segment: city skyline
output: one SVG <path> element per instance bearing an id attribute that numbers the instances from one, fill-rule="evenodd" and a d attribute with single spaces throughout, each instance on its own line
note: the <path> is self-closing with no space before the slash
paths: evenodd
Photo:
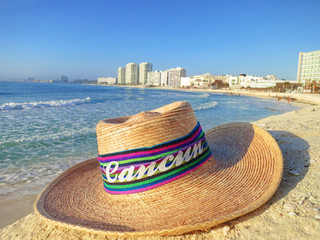
<path id="1" fill-rule="evenodd" d="M 320 18 L 319 11 L 320 1 L 267 1 L 263 2 L 249 1 L 92 1 L 77 1 L 77 4 L 65 1 L 40 1 L 36 0 L 12 1 L 5 0 L 0 2 L 0 80 L 19 80 L 31 77 L 42 79 L 52 79 L 65 74 L 70 80 L 82 78 L 95 79 L 101 76 L 117 76 L 118 67 L 130 62 L 150 62 L 158 69 L 168 69 L 174 66 L 181 66 L 188 70 L 190 76 L 209 72 L 215 75 L 224 74 L 238 75 L 244 73 L 260 76 L 274 73 L 279 79 L 296 80 L 299 57 L 299 52 L 319 51 L 320 33 L 317 29 Z"/>

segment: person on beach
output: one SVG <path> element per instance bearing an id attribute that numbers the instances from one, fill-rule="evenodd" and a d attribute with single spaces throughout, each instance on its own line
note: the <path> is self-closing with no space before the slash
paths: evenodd
<path id="1" fill-rule="evenodd" d="M 288 103 L 292 102 L 291 101 L 291 99 L 290 95 L 287 99 Z"/>

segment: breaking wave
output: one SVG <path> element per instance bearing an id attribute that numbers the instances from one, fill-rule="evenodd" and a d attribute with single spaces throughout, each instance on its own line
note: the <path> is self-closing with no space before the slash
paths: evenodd
<path id="1" fill-rule="evenodd" d="M 208 102 L 200 105 L 194 108 L 195 111 L 197 111 L 209 109 L 215 108 L 218 104 L 217 102 L 213 101 L 209 102 Z"/>
<path id="2" fill-rule="evenodd" d="M 15 103 L 13 102 L 5 103 L 0 106 L 0 111 L 9 110 L 15 110 L 30 109 L 37 108 L 56 107 L 60 107 L 73 105 L 77 105 L 89 102 L 91 99 L 92 98 L 88 97 L 84 99 L 59 100 L 53 101 L 45 101 L 33 102 Z"/>
<path id="3" fill-rule="evenodd" d="M 205 92 L 200 95 L 197 96 L 200 98 L 208 98 L 210 95 L 207 93 Z"/>

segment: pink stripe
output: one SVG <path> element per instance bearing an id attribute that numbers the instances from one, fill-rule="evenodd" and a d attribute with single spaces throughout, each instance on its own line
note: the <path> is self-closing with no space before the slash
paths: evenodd
<path id="1" fill-rule="evenodd" d="M 144 163 L 142 163 L 131 165 L 120 167 L 119 167 L 117 171 L 112 174 L 121 173 L 122 170 L 126 168 L 131 168 L 129 167 L 134 166 L 135 168 L 135 169 L 140 167 L 141 165 L 145 165 L 146 167 L 150 165 L 153 162 L 147 162 L 143 164 Z M 157 163 L 161 161 L 162 160 L 164 159 L 162 157 L 161 159 L 154 161 L 152 161 Z M 102 166 L 100 166 L 100 170 L 105 174 L 106 172 L 104 171 Z"/>
<path id="2" fill-rule="evenodd" d="M 125 194 L 129 194 L 141 192 L 149 190 L 160 186 L 178 179 L 195 170 L 204 164 L 207 160 L 205 160 L 205 161 L 196 167 L 184 173 L 173 178 L 167 180 L 163 182 L 161 182 L 157 184 L 143 188 L 133 190 L 125 191 L 115 191 L 109 190 L 104 187 L 105 191 L 106 191 L 111 194 L 117 194 L 115 195 Z"/>
<path id="3" fill-rule="evenodd" d="M 166 149 L 175 147 L 181 145 L 182 145 L 187 142 L 191 140 L 190 139 L 197 135 L 198 135 L 199 132 L 202 131 L 201 126 L 196 133 L 189 138 L 182 142 L 177 143 L 173 145 L 170 145 L 166 147 L 158 149 L 146 151 L 143 151 L 144 154 L 148 154 L 157 152 L 161 150 L 162 151 L 166 150 Z M 107 157 L 98 157 L 97 159 L 98 161 L 103 160 L 110 160 L 117 159 L 121 157 L 127 157 L 132 156 L 139 155 L 142 153 L 140 152 L 134 152 L 136 153 L 132 153 L 126 154 L 113 156 Z"/>

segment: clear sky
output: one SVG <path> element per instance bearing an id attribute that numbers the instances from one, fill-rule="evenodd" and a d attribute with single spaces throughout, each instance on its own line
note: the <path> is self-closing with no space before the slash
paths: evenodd
<path id="1" fill-rule="evenodd" d="M 179 66 L 186 68 L 188 76 L 209 72 L 213 74 L 237 74 L 244 73 L 260 76 L 271 74 L 290 80 L 296 79 L 299 52 L 320 50 L 320 0 L 266 0 L 262 1 L 196 0 L 76 0 L 0 0 L 0 80 L 21 79 L 32 77 L 40 79 L 51 79 L 66 75 L 71 80 L 79 78 L 95 79 L 100 76 L 117 76 L 117 68 L 131 62 L 140 63 L 146 61 L 152 63 L 154 70 L 163 70 Z"/>

